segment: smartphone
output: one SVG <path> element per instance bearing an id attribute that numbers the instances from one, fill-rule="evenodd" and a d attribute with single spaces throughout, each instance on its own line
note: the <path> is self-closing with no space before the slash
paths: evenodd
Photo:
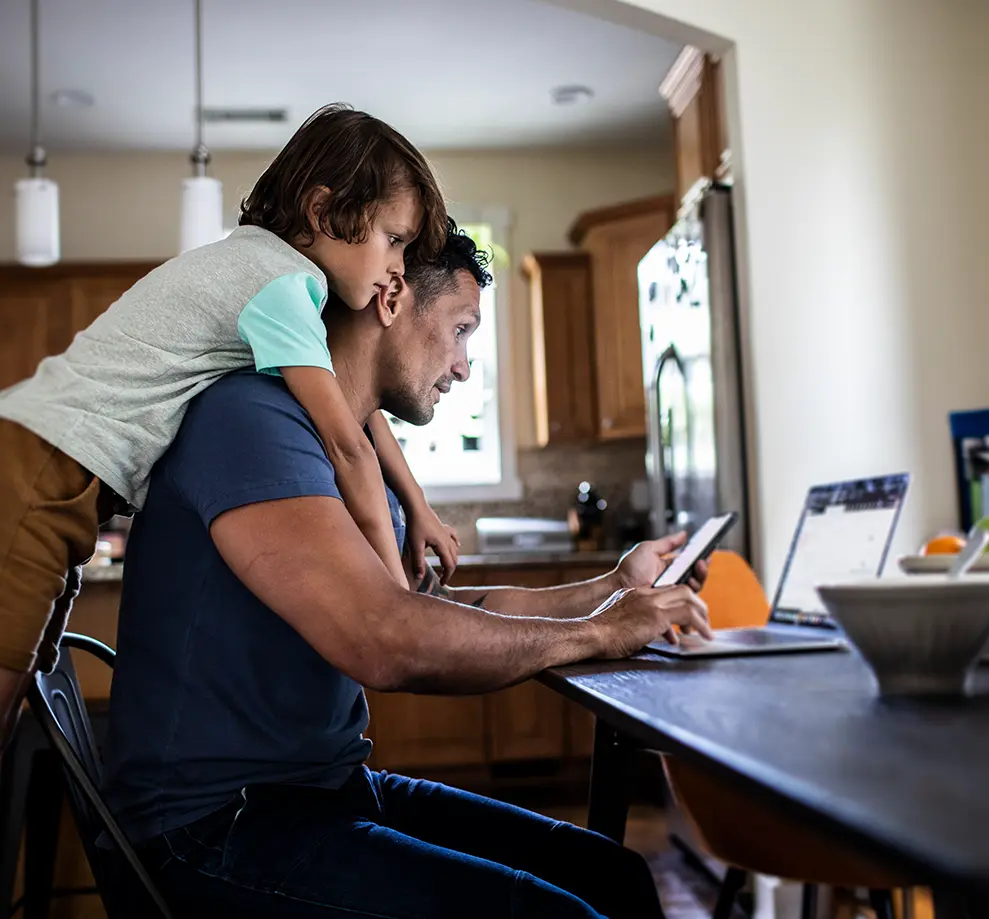
<path id="1" fill-rule="evenodd" d="M 713 517 L 704 523 L 692 536 L 678 555 L 654 583 L 654 587 L 670 586 L 686 583 L 691 578 L 694 566 L 698 562 L 706 559 L 735 524 L 740 516 L 735 511 Z"/>

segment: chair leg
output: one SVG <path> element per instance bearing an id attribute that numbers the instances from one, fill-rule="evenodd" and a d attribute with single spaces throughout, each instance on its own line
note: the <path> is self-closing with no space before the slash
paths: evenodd
<path id="1" fill-rule="evenodd" d="M 804 883 L 802 890 L 802 896 L 801 919 L 817 919 L 818 903 L 818 889 L 817 885 L 809 883 Z"/>
<path id="2" fill-rule="evenodd" d="M 27 815 L 28 794 L 35 757 L 39 749 L 47 745 L 35 721 L 29 717 L 24 717 L 20 721 L 12 741 L 0 762 L 0 916 L 5 917 L 10 915 L 23 831 Z"/>
<path id="3" fill-rule="evenodd" d="M 895 914 L 891 892 L 886 890 L 877 890 L 869 889 L 869 902 L 876 915 L 876 919 L 895 919 Z"/>
<path id="4" fill-rule="evenodd" d="M 25 851 L 24 901 L 23 912 L 24 919 L 47 919 L 52 895 L 54 872 L 64 791 L 64 780 L 60 760 L 54 751 L 49 749 L 36 755 L 28 793 Z"/>
<path id="5" fill-rule="evenodd" d="M 720 888 L 712 919 L 731 919 L 738 895 L 747 881 L 747 872 L 739 868 L 729 867 Z"/>

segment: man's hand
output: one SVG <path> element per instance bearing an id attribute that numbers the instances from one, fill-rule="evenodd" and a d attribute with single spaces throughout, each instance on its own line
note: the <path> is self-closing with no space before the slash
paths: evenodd
<path id="1" fill-rule="evenodd" d="M 674 645 L 679 642 L 674 626 L 696 631 L 708 640 L 713 637 L 708 621 L 706 604 L 686 585 L 663 588 L 641 587 L 625 590 L 618 590 L 594 612 L 593 621 L 598 625 L 602 646 L 598 656 L 610 659 L 625 658 L 639 651 L 649 643 L 661 638 Z"/>
<path id="2" fill-rule="evenodd" d="M 622 558 L 615 570 L 619 587 L 623 589 L 651 586 L 672 561 L 665 557 L 683 547 L 687 540 L 686 534 L 681 532 L 660 539 L 639 543 Z M 707 576 L 708 568 L 706 562 L 698 562 L 694 567 L 688 586 L 695 592 L 699 592 Z"/>

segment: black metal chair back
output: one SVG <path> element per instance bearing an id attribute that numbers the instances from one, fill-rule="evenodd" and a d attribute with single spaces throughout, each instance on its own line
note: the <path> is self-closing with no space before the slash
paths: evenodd
<path id="1" fill-rule="evenodd" d="M 57 666 L 51 674 L 38 673 L 27 695 L 34 715 L 52 746 L 61 758 L 67 782 L 70 805 L 95 879 L 109 916 L 114 919 L 139 915 L 158 915 L 166 919 L 173 919 L 167 905 L 100 794 L 102 763 L 68 649 L 75 648 L 92 653 L 110 667 L 114 666 L 115 652 L 105 644 L 89 637 L 67 632 L 61 642 L 62 653 Z M 129 868 L 137 885 L 126 883 L 126 895 L 119 885 L 108 878 L 100 844 L 109 841 Z"/>

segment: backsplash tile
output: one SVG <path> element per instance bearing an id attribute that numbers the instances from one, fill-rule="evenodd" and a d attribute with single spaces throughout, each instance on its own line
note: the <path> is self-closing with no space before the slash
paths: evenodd
<path id="1" fill-rule="evenodd" d="M 564 519 L 575 498 L 578 484 L 585 480 L 593 483 L 608 505 L 605 515 L 606 548 L 618 548 L 615 530 L 618 516 L 628 504 L 629 491 L 634 480 L 645 478 L 645 448 L 642 439 L 582 447 L 573 445 L 520 450 L 518 457 L 519 476 L 523 484 L 523 498 L 517 501 L 483 502 L 438 505 L 436 509 L 443 521 L 455 527 L 461 540 L 461 554 L 474 554 L 477 550 L 475 522 L 478 517 L 497 516 L 519 516 Z"/>

